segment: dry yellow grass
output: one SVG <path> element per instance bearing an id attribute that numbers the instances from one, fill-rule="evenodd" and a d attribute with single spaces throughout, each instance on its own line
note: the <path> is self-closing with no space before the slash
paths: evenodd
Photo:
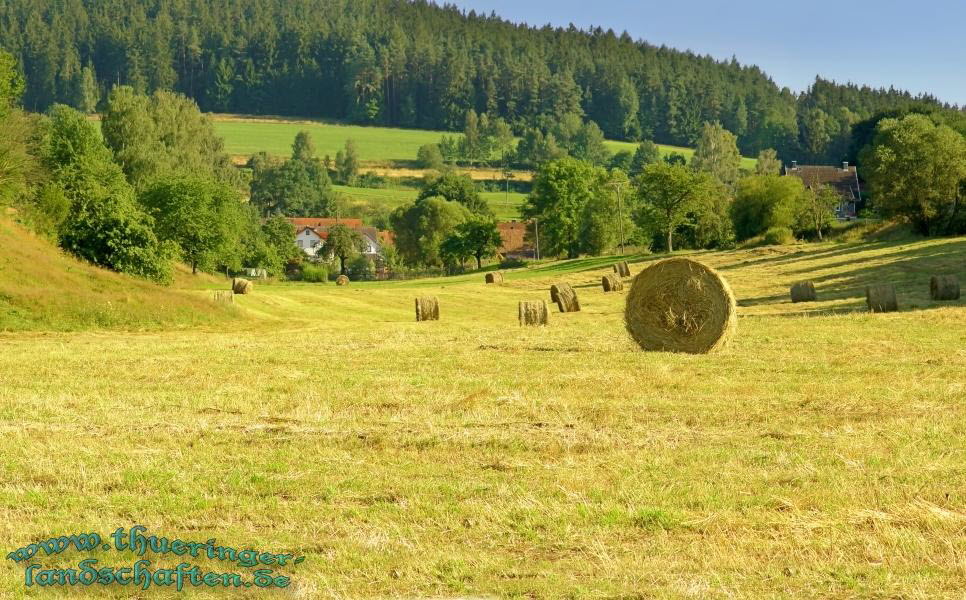
<path id="1" fill-rule="evenodd" d="M 966 304 L 929 301 L 929 275 L 940 272 L 964 273 L 965 239 L 913 243 L 775 248 L 696 255 L 727 277 L 739 301 L 739 332 L 727 350 L 709 357 L 639 352 L 623 331 L 623 295 L 603 294 L 598 283 L 615 258 L 594 259 L 508 272 L 504 286 L 486 286 L 479 275 L 451 279 L 347 286 L 262 285 L 256 295 L 235 298 L 248 318 L 181 331 L 0 334 L 0 498 L 0 536 L 9 551 L 38 539 L 80 531 L 108 532 L 140 522 L 158 535 L 307 555 L 307 561 L 289 570 L 294 588 L 279 597 L 332 598 L 495 596 L 549 598 L 960 597 L 966 586 L 966 380 Z M 554 315 L 546 329 L 517 327 L 517 301 L 545 297 L 551 282 L 570 282 L 581 297 L 582 312 Z M 864 284 L 884 279 L 897 283 L 904 312 L 880 315 L 864 313 Z M 22 567 L 5 560 L 0 579 L 6 597 L 75 597 L 79 590 L 24 591 Z M 432 294 L 447 307 L 444 322 L 415 323 L 412 317 L 412 296 Z M 787 286 L 806 277 L 819 287 L 819 303 L 791 305 Z M 143 598 L 226 598 L 226 593 L 150 590 Z M 72 551 L 40 563 L 66 567 L 88 556 Z M 117 566 L 134 561 L 130 555 L 98 552 L 92 555 Z M 89 597 L 130 597 L 130 589 L 84 591 Z M 221 563 L 192 559 L 207 569 L 232 571 Z M 244 592 L 230 597 L 263 598 L 265 592 Z"/>

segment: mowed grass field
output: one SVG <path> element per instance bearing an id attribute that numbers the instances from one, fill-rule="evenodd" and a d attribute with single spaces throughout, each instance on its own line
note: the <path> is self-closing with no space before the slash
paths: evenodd
<path id="1" fill-rule="evenodd" d="M 333 189 L 348 199 L 351 204 L 357 205 L 378 206 L 391 210 L 395 208 L 413 202 L 417 197 L 420 191 L 409 188 L 399 188 L 379 189 L 363 188 L 335 185 Z M 482 192 L 481 196 L 489 205 L 499 220 L 517 219 L 521 218 L 520 210 L 526 198 L 526 194 L 512 192 L 508 194 L 500 192 Z"/>
<path id="2" fill-rule="evenodd" d="M 459 133 L 422 130 L 346 125 L 320 121 L 277 118 L 263 118 L 212 114 L 217 133 L 224 138 L 226 153 L 247 156 L 263 151 L 276 156 L 290 156 L 292 142 L 300 131 L 309 131 L 316 146 L 317 155 L 321 157 L 327 154 L 334 160 L 336 153 L 343 149 L 347 138 L 355 141 L 361 162 L 381 164 L 408 163 L 415 161 L 419 147 L 425 144 L 438 143 L 443 135 L 455 136 Z M 638 145 L 630 142 L 607 141 L 606 145 L 613 154 L 622 150 L 634 151 Z M 660 149 L 665 156 L 677 151 L 690 159 L 694 149 L 661 145 Z M 741 165 L 752 170 L 756 160 L 746 157 Z"/>
<path id="3" fill-rule="evenodd" d="M 613 258 L 576 260 L 508 272 L 505 286 L 484 286 L 481 274 L 412 282 L 257 285 L 254 295 L 237 298 L 238 318 L 184 330 L 0 333 L 0 536 L 9 551 L 48 537 L 144 524 L 149 534 L 307 556 L 305 563 L 283 570 L 293 584 L 280 598 L 444 597 L 609 598 L 959 598 L 966 587 L 966 302 L 934 303 L 927 296 L 931 273 L 954 273 L 966 281 L 966 238 L 911 242 L 794 246 L 693 255 L 727 276 L 739 301 L 738 334 L 722 353 L 704 356 L 641 352 L 628 340 L 622 324 L 623 293 L 602 294 L 599 283 Z M 584 311 L 550 316 L 550 327 L 521 329 L 516 321 L 518 300 L 548 299 L 547 286 L 562 279 L 575 285 Z M 7 560 L 0 571 L 4 598 L 132 597 L 127 588 L 24 591 L 22 567 Z M 902 312 L 866 314 L 861 290 L 870 282 L 897 283 Z M 35 562 L 63 569 L 91 556 L 117 567 L 135 562 L 131 553 L 71 551 Z M 441 322 L 414 323 L 413 298 L 424 293 L 440 298 Z M 819 303 L 791 305 L 787 286 L 804 278 L 817 283 Z M 225 591 L 164 591 L 152 587 L 142 598 L 223 598 Z M 208 571 L 251 573 L 250 569 L 200 558 L 187 561 Z M 207 299 L 215 279 L 176 292 Z M 164 567 L 175 567 L 181 558 L 147 556 Z M 634 274 L 659 256 L 632 259 Z M 264 591 L 229 592 L 238 598 L 264 598 Z"/>

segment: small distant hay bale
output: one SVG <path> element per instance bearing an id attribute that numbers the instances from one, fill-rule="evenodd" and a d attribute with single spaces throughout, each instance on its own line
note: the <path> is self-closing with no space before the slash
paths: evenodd
<path id="1" fill-rule="evenodd" d="M 228 291 L 215 291 L 213 295 L 213 300 L 217 303 L 223 303 L 232 304 L 234 301 L 234 293 L 232 289 Z"/>
<path id="2" fill-rule="evenodd" d="M 234 278 L 232 281 L 232 292 L 235 294 L 251 294 L 254 289 L 254 284 L 249 280 L 242 278 Z"/>
<path id="3" fill-rule="evenodd" d="M 809 281 L 806 281 L 793 284 L 790 290 L 791 300 L 793 303 L 806 302 L 813 302 L 817 300 L 817 294 L 813 282 Z"/>
<path id="4" fill-rule="evenodd" d="M 548 315 L 549 313 L 546 301 L 520 301 L 518 309 L 519 313 L 519 321 L 521 326 L 546 326 L 548 323 Z"/>
<path id="5" fill-rule="evenodd" d="M 638 274 L 634 280 L 626 301 L 625 318 L 627 331 L 642 349 L 649 351 L 663 351 L 693 353 L 707 353 L 723 347 L 736 330 L 737 323 L 735 298 L 727 281 L 712 269 L 698 262 L 682 258 L 673 258 L 656 263 Z"/>
<path id="6" fill-rule="evenodd" d="M 930 291 L 932 300 L 937 301 L 943 301 L 956 300 L 960 299 L 961 293 L 958 278 L 954 275 L 944 275 L 940 276 L 932 276 L 930 284 Z"/>
<path id="7" fill-rule="evenodd" d="M 486 284 L 502 284 L 504 281 L 504 277 L 502 272 L 496 271 L 498 272 L 490 272 L 485 275 L 485 280 Z"/>
<path id="8" fill-rule="evenodd" d="M 425 296 L 415 299 L 415 304 L 416 318 L 417 322 L 426 321 L 439 321 L 439 305 L 437 297 Z"/>
<path id="9" fill-rule="evenodd" d="M 576 293 L 570 285 L 565 283 L 561 283 L 552 285 L 550 291 L 552 301 L 556 303 L 561 313 L 578 312 L 581 310 L 578 298 Z"/>
<path id="10" fill-rule="evenodd" d="M 348 276 L 344 275 L 339 275 L 336 280 L 336 285 L 341 286 L 345 286 L 349 284 L 350 280 Z"/>
<path id="11" fill-rule="evenodd" d="M 613 269 L 615 274 L 622 278 L 628 278 L 631 276 L 629 267 L 627 261 L 622 261 L 613 265 Z"/>
<path id="12" fill-rule="evenodd" d="M 866 298 L 869 311 L 874 313 L 885 312 L 893 312 L 898 311 L 898 304 L 895 286 L 890 284 L 866 286 Z"/>
<path id="13" fill-rule="evenodd" d="M 612 274 L 602 276 L 602 285 L 604 293 L 609 292 L 623 291 L 624 287 L 623 282 L 618 275 Z"/>

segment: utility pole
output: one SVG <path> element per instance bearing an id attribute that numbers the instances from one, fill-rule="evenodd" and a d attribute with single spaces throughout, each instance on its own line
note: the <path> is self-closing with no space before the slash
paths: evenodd
<path id="1" fill-rule="evenodd" d="M 622 206 L 622 194 L 621 196 L 622 187 L 628 182 L 620 180 L 616 180 L 606 184 L 611 187 L 615 188 L 617 197 L 619 226 L 620 246 L 620 252 L 623 257 L 625 251 L 625 244 L 623 227 Z"/>
<path id="2" fill-rule="evenodd" d="M 539 223 L 537 218 L 534 218 L 536 244 L 535 254 L 538 261 L 540 258 L 540 254 L 539 231 Z"/>

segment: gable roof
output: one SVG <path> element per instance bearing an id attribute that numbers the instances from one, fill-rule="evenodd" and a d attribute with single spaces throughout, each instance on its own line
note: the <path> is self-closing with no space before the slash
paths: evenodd
<path id="1" fill-rule="evenodd" d="M 845 165 L 841 167 L 821 165 L 797 165 L 793 163 L 791 167 L 785 166 L 785 176 L 795 176 L 801 178 L 808 189 L 815 189 L 823 185 L 827 185 L 833 189 L 846 200 L 859 200 L 861 196 L 857 175 L 856 167 Z"/>
<path id="2" fill-rule="evenodd" d="M 340 224 L 350 228 L 360 228 L 364 226 L 362 219 L 350 218 L 325 218 L 311 217 L 309 218 L 286 218 L 290 223 L 297 228 L 304 227 L 328 227 Z"/>

